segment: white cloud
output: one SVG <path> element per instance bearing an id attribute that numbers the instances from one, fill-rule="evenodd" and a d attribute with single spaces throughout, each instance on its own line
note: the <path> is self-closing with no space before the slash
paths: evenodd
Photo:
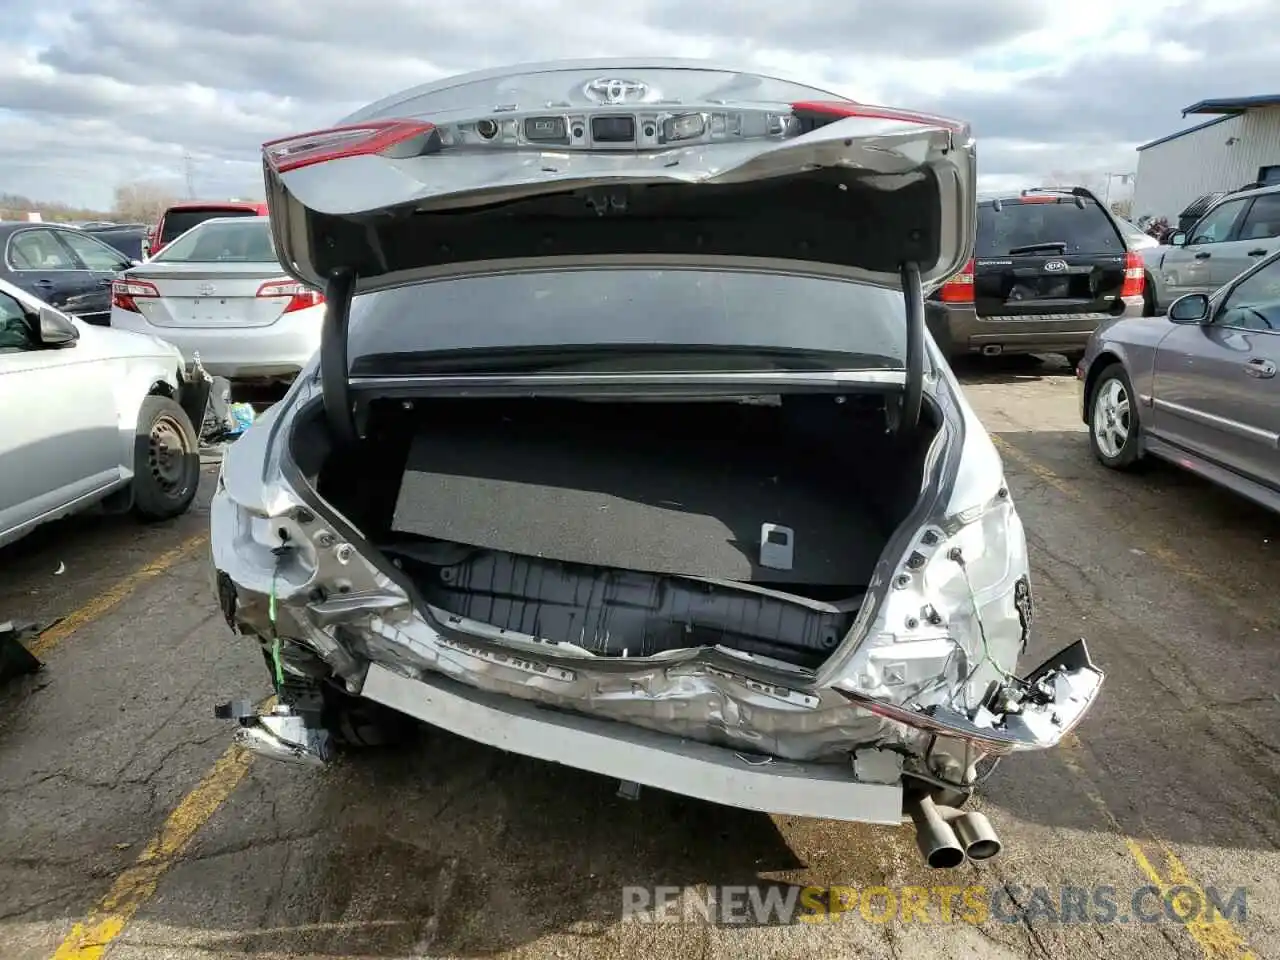
<path id="1" fill-rule="evenodd" d="M 485 4 L 432 0 L 274 0 L 71 0 L 52 11 L 36 0 L 11 0 L 0 13 L 0 31 L 11 41 L 0 66 L 0 190 L 106 208 L 117 184 L 140 178 L 162 178 L 182 190 L 188 168 L 202 197 L 260 193 L 259 144 L 268 138 L 331 123 L 367 102 L 440 76 L 501 64 L 568 57 L 635 56 L 701 56 L 832 89 L 863 100 L 939 111 L 971 121 L 978 136 L 983 187 L 1013 186 L 1063 171 L 1090 175 L 1134 169 L 1134 145 L 1182 127 L 1179 109 L 1204 97 L 1267 93 L 1280 51 L 1280 31 L 1269 0 L 1152 0 L 1140 5 L 1108 0 L 846 0 L 739 0 L 690 4 L 675 0 L 640 0 L 622 7 L 569 0 L 490 0 Z"/>

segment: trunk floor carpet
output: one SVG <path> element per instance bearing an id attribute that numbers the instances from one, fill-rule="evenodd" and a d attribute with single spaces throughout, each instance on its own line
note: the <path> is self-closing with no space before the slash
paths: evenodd
<path id="1" fill-rule="evenodd" d="M 822 454 L 764 438 L 754 442 L 740 436 L 619 436 L 617 431 L 586 427 L 511 424 L 483 430 L 444 424 L 421 430 L 411 443 L 392 522 L 394 531 L 549 559 L 666 574 L 699 576 L 748 582 L 805 585 L 866 585 L 886 538 L 869 509 L 859 503 L 843 464 L 830 462 L 830 447 Z M 782 524 L 794 531 L 790 571 L 760 565 L 762 523 Z"/>

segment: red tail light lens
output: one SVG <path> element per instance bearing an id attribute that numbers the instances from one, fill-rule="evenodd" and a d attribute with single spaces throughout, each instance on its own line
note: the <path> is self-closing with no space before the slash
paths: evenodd
<path id="1" fill-rule="evenodd" d="M 269 141 L 263 144 L 263 153 L 266 160 L 277 173 L 284 173 L 311 165 L 338 159 L 379 154 L 401 153 L 394 148 L 405 146 L 404 156 L 422 155 L 439 149 L 440 139 L 432 123 L 408 120 L 387 120 L 315 131 Z"/>
<path id="2" fill-rule="evenodd" d="M 893 108 L 841 101 L 805 101 L 792 104 L 793 114 L 802 119 L 823 120 L 831 121 L 852 117 L 871 119 L 895 120 L 925 125 L 934 125 L 959 130 L 963 125 L 954 120 L 938 116 Z"/>
<path id="3" fill-rule="evenodd" d="M 150 282 L 133 279 L 114 279 L 112 283 L 112 306 L 128 312 L 141 313 L 137 302 L 138 298 L 159 298 L 159 293 L 156 287 Z"/>
<path id="4" fill-rule="evenodd" d="M 1122 298 L 1137 297 L 1143 297 L 1145 284 L 1145 274 L 1144 263 L 1140 255 L 1133 251 L 1128 251 L 1126 255 L 1125 272 L 1121 293 Z"/>
<path id="5" fill-rule="evenodd" d="M 975 262 L 971 259 L 960 272 L 955 275 L 939 289 L 940 297 L 943 302 L 961 304 L 974 302 L 974 278 Z"/>
<path id="6" fill-rule="evenodd" d="M 305 285 L 292 280 L 267 281 L 261 285 L 256 294 L 257 298 L 277 298 L 290 297 L 289 301 L 282 312 L 286 314 L 321 304 L 325 301 L 321 293 Z"/>

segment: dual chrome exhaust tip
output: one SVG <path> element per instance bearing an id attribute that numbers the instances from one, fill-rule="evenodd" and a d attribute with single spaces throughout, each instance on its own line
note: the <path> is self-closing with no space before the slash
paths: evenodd
<path id="1" fill-rule="evenodd" d="M 927 865 L 936 869 L 948 869 L 960 866 L 967 860 L 979 862 L 991 859 L 1000 853 L 1002 844 L 986 816 L 978 812 L 964 812 L 955 808 L 935 805 L 931 797 L 926 795 L 908 802 L 908 811 L 915 825 L 917 846 Z"/>

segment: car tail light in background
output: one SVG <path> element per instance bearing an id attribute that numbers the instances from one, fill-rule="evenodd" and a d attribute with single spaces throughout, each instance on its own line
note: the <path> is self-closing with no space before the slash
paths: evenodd
<path id="1" fill-rule="evenodd" d="M 1134 251 L 1128 251 L 1126 256 L 1124 280 L 1121 291 L 1121 298 L 1142 297 L 1144 293 L 1145 283 L 1145 275 L 1144 262 L 1139 254 Z"/>
<path id="2" fill-rule="evenodd" d="M 282 313 L 290 313 L 324 303 L 323 295 L 312 288 L 293 280 L 286 280 L 268 281 L 260 286 L 256 294 L 257 298 L 277 298 L 290 297 L 289 301 Z"/>
<path id="3" fill-rule="evenodd" d="M 939 292 L 940 298 L 943 302 L 961 304 L 974 302 L 974 278 L 975 262 L 971 259 L 960 272 L 955 275 L 941 287 Z"/>
<path id="4" fill-rule="evenodd" d="M 311 165 L 338 159 L 381 154 L 391 156 L 418 156 L 433 152 L 440 148 L 440 139 L 433 124 L 414 120 L 386 120 L 309 132 L 266 142 L 262 148 L 265 159 L 277 173 L 284 173 Z"/>
<path id="5" fill-rule="evenodd" d="M 137 301 L 138 299 L 159 298 L 159 293 L 156 287 L 150 282 L 133 279 L 114 279 L 111 288 L 112 293 L 111 300 L 113 308 L 135 313 L 141 313 Z"/>

